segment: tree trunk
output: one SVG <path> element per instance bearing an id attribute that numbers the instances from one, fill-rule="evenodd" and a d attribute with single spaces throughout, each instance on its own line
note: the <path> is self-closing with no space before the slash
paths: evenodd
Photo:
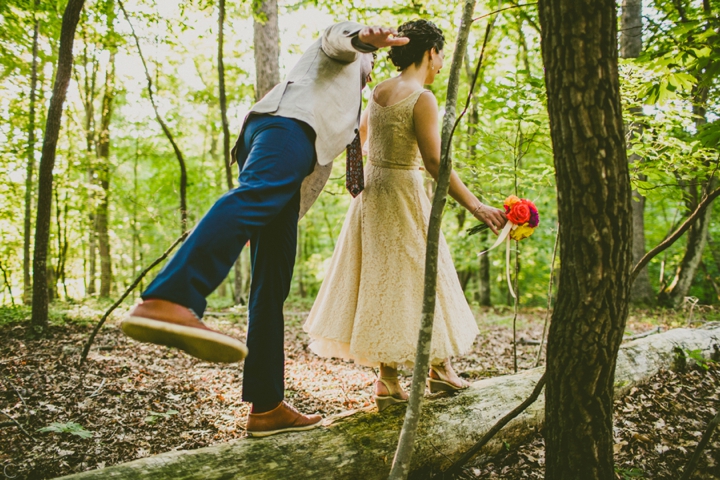
<path id="1" fill-rule="evenodd" d="M 659 294 L 658 300 L 662 305 L 670 307 L 676 307 L 682 304 L 683 300 L 687 296 L 702 259 L 703 252 L 707 243 L 709 228 L 712 218 L 712 205 L 702 213 L 689 229 L 687 233 L 687 243 L 684 256 L 673 280 L 670 285 Z M 713 180 L 706 190 L 711 192 L 716 186 L 717 182 Z M 693 201 L 690 205 L 690 209 L 694 210 Z M 703 187 L 702 192 L 706 191 Z"/>
<path id="2" fill-rule="evenodd" d="M 387 460 L 395 445 L 404 409 L 392 407 L 379 414 L 374 410 L 343 413 L 325 420 L 326 427 L 306 432 L 274 436 L 266 439 L 243 439 L 195 450 L 173 451 L 102 469 L 75 474 L 62 478 L 80 480 L 124 478 L 131 479 L 179 480 L 202 478 L 206 480 L 245 478 L 258 480 L 293 479 L 386 479 L 390 466 Z M 411 468 L 410 478 L 426 479 L 455 462 L 493 426 L 495 422 L 527 398 L 542 374 L 542 367 L 517 374 L 485 379 L 473 383 L 470 388 L 456 395 L 437 396 L 426 399 Z M 704 358 L 709 358 L 720 339 L 720 329 L 678 329 L 629 342 L 620 349 L 615 380 L 617 399 L 633 387 L 647 381 L 662 369 L 670 368 L 675 360 L 675 348 L 701 351 Z M 543 425 L 544 399 L 541 394 L 537 401 L 500 431 L 478 454 L 480 461 L 489 460 L 510 445 L 515 446 L 536 432 Z"/>
<path id="3" fill-rule="evenodd" d="M 83 72 L 82 85 L 76 69 L 76 76 L 80 95 L 83 104 L 85 115 L 84 125 L 85 131 L 86 165 L 87 199 L 88 214 L 87 218 L 88 224 L 86 229 L 88 236 L 88 276 L 86 294 L 91 296 L 96 294 L 97 264 L 97 218 L 96 214 L 97 206 L 97 184 L 95 168 L 96 146 L 96 136 L 94 103 L 96 95 L 96 84 L 99 67 L 98 58 L 89 56 L 88 47 L 91 41 L 86 38 L 86 32 L 82 30 L 83 42 L 82 60 L 80 64 Z"/>
<path id="4" fill-rule="evenodd" d="M 100 297 L 107 297 L 111 296 L 112 274 L 112 264 L 108 229 L 110 168 L 110 125 L 115 94 L 114 82 L 115 68 L 115 52 L 111 51 L 105 79 L 105 87 L 102 104 L 101 118 L 97 152 L 98 158 L 97 171 L 100 188 L 96 217 L 97 235 L 101 269 L 100 278 Z"/>
<path id="5" fill-rule="evenodd" d="M 53 173 L 57 144 L 61 123 L 63 105 L 71 75 L 73 62 L 73 47 L 75 31 L 78 23 L 84 0 L 68 0 L 63 16 L 60 38 L 60 44 L 56 76 L 47 116 L 46 125 L 38 176 L 39 180 L 37 212 L 35 234 L 35 245 L 33 257 L 33 294 L 31 323 L 36 330 L 44 331 L 48 324 L 47 259 L 52 201 Z"/>
<path id="6" fill-rule="evenodd" d="M 489 253 L 480 256 L 479 263 L 479 304 L 483 306 L 492 306 L 491 299 L 490 270 Z M 483 233 L 483 236 L 487 238 L 488 233 Z"/>
<path id="7" fill-rule="evenodd" d="M 548 379 L 546 390 L 546 479 L 614 479 L 612 420 L 613 381 L 618 351 L 627 317 L 632 255 L 631 246 L 632 226 L 631 193 L 624 139 L 619 90 L 616 3 L 610 0 L 541 0 L 539 7 L 549 115 L 558 193 L 558 213 L 560 228 L 560 278 L 557 301 L 550 327 L 547 350 Z"/>
<path id="8" fill-rule="evenodd" d="M 262 0 L 255 12 L 254 29 L 254 51 L 256 74 L 256 87 L 255 94 L 257 102 L 279 82 L 279 42 L 278 9 L 277 0 Z"/>
<path id="9" fill-rule="evenodd" d="M 407 478 L 410 472 L 410 468 L 418 425 L 420 419 L 422 402 L 429 365 L 436 300 L 438 253 L 443 211 L 446 203 L 452 169 L 452 158 L 451 153 L 452 135 L 456 127 L 456 114 L 458 91 L 463 60 L 465 56 L 470 28 L 472 24 L 472 16 L 475 6 L 475 0 L 465 0 L 449 75 L 445 109 L 443 118 L 441 144 L 441 158 L 436 188 L 433 197 L 427 233 L 424 272 L 424 282 L 421 321 L 418 337 L 411 389 L 403 424 L 388 480 L 399 480 Z"/>
<path id="10" fill-rule="evenodd" d="M 29 99 L 28 144 L 28 155 L 26 171 L 23 249 L 23 303 L 27 305 L 31 303 L 32 293 L 32 281 L 30 271 L 30 249 L 31 239 L 32 217 L 33 178 L 35 165 L 35 146 L 36 142 L 35 133 L 35 111 L 36 103 L 38 52 L 39 21 L 37 18 L 34 25 L 32 53 L 31 80 Z M 37 9 L 38 0 L 35 0 L 35 9 Z"/>
<path id="11" fill-rule="evenodd" d="M 230 136 L 229 125 L 227 117 L 227 107 L 224 66 L 224 55 L 223 51 L 224 39 L 225 0 L 219 0 L 218 29 L 218 55 L 219 97 L 223 135 L 223 152 L 224 168 L 228 190 L 234 187 L 230 159 Z M 234 290 L 233 299 L 236 304 L 240 304 L 244 302 L 243 293 L 242 256 L 239 256 L 234 265 Z"/>
<path id="12" fill-rule="evenodd" d="M 642 50 L 642 0 L 623 0 L 622 8 L 620 40 L 621 58 L 638 58 Z"/>
<path id="13" fill-rule="evenodd" d="M 691 227 L 688 232 L 688 239 L 685 253 L 674 278 L 670 285 L 661 291 L 658 298 L 659 302 L 665 306 L 676 307 L 680 305 L 687 296 L 698 269 L 707 240 L 713 207 L 708 207 Z M 707 114 L 706 107 L 708 102 L 709 90 L 704 80 L 708 77 L 705 72 L 696 74 L 699 79 L 693 95 L 693 113 L 695 117 L 695 125 L 698 130 L 707 122 Z M 699 191 L 697 186 L 688 186 L 686 190 L 688 210 L 693 211 L 705 193 L 710 192 L 719 184 L 715 178 L 711 178 L 709 182 L 702 182 Z"/>
<path id="14" fill-rule="evenodd" d="M 642 0 L 625 0 L 622 6 L 620 41 L 620 57 L 625 58 L 638 58 L 642 50 Z M 645 198 L 635 189 L 632 194 L 633 234 L 632 245 L 633 263 L 637 263 L 645 254 L 645 240 L 644 217 Z M 632 303 L 640 305 L 653 305 L 656 297 L 651 286 L 647 268 L 643 268 L 639 273 L 631 288 L 630 298 Z M 640 125 L 628 125 L 631 143 L 636 141 L 641 131 Z M 634 154 L 628 158 L 630 164 L 643 161 L 638 155 Z M 641 107 L 633 107 L 632 111 L 636 116 L 642 113 Z M 646 177 L 639 174 L 639 180 L 645 181 Z"/>

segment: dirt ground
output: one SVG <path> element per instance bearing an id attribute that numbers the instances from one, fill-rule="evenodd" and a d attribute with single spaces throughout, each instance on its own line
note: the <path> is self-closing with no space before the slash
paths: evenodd
<path id="1" fill-rule="evenodd" d="M 43 479 L 116 464 L 172 450 L 194 449 L 242 437 L 249 406 L 241 401 L 242 365 L 217 365 L 200 362 L 178 351 L 136 343 L 121 335 L 116 323 L 121 311 L 100 332 L 84 367 L 77 366 L 82 346 L 102 311 L 96 307 L 66 306 L 55 310 L 49 335 L 42 339 L 30 339 L 25 310 L 0 309 L 0 460 L 5 478 Z M 682 466 L 688 461 L 707 424 L 720 407 L 720 368 L 708 363 L 707 369 L 695 368 L 682 373 L 664 372 L 616 403 L 615 435 L 616 470 L 618 479 L 641 478 L 676 479 Z M 301 328 L 308 307 L 293 303 L 286 308 L 286 397 L 303 412 L 327 415 L 370 405 L 375 371 L 346 362 L 318 358 L 307 350 L 308 339 Z M 477 310 L 481 333 L 472 352 L 455 362 L 456 368 L 467 379 L 510 374 L 515 370 L 512 343 L 512 311 L 508 309 Z M 542 478 L 545 461 L 541 433 L 527 444 L 511 446 L 487 465 L 469 465 L 459 478 Z M 716 310 L 688 312 L 634 312 L 628 320 L 627 334 L 700 323 L 719 316 Z M 517 319 L 518 369 L 534 367 L 539 346 L 527 344 L 525 340 L 540 340 L 546 315 L 545 310 L 523 310 Z M 245 338 L 245 312 L 239 308 L 211 312 L 205 317 L 210 325 L 226 333 Z M 720 432 L 703 455 L 696 478 L 720 478 Z"/>

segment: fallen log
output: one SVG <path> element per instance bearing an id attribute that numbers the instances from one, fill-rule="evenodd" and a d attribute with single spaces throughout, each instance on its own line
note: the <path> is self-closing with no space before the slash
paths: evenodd
<path id="1" fill-rule="evenodd" d="M 373 411 L 363 411 L 327 419 L 325 427 L 308 432 L 293 433 L 260 439 L 245 439 L 195 450 L 170 452 L 102 469 L 63 477 L 67 479 L 196 479 L 225 479 L 242 478 L 265 479 L 305 479 L 312 478 L 387 479 L 405 410 L 402 406 L 394 406 L 379 414 Z M 438 396 L 426 399 L 417 435 L 410 478 L 425 478 L 447 467 L 480 439 L 498 420 L 528 397 L 543 372 L 542 367 L 511 375 L 481 380 L 472 384 L 471 388 L 455 396 Z M 676 358 L 678 349 L 700 351 L 707 357 L 713 356 L 720 345 L 720 324 L 700 329 L 676 329 L 624 344 L 620 350 L 616 371 L 616 395 L 622 395 L 633 386 L 646 381 L 661 369 L 671 367 Z M 542 394 L 535 403 L 513 420 L 480 451 L 479 457 L 489 458 L 507 445 L 516 445 L 535 431 L 543 422 L 544 398 Z"/>

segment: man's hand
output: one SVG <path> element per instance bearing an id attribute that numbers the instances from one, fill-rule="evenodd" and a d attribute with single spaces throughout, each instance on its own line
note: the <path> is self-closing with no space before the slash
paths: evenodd
<path id="1" fill-rule="evenodd" d="M 504 227 L 507 221 L 504 211 L 500 209 L 481 204 L 474 212 L 474 217 L 488 225 L 493 232 L 498 235 L 500 230 Z"/>
<path id="2" fill-rule="evenodd" d="M 365 27 L 358 33 L 358 37 L 361 42 L 371 45 L 377 48 L 381 48 L 404 45 L 409 42 L 409 38 L 403 37 L 396 37 L 397 32 L 394 28 L 390 28 L 373 26 L 374 27 Z"/>

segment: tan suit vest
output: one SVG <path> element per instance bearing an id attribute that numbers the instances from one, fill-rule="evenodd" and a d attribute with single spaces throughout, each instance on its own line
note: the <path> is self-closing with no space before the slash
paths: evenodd
<path id="1" fill-rule="evenodd" d="M 351 42 L 353 36 L 365 26 L 352 22 L 342 22 L 327 28 L 321 37 L 308 49 L 282 82 L 277 85 L 253 106 L 247 118 L 253 113 L 262 113 L 300 120 L 312 127 L 316 134 L 315 148 L 317 161 L 314 172 L 306 178 L 302 185 L 300 214 L 301 218 L 320 194 L 330 174 L 333 159 L 342 153 L 355 136 L 355 131 L 358 127 L 361 104 L 362 74 L 361 52 L 355 49 Z M 236 146 L 231 153 L 233 162 L 236 161 Z"/>

